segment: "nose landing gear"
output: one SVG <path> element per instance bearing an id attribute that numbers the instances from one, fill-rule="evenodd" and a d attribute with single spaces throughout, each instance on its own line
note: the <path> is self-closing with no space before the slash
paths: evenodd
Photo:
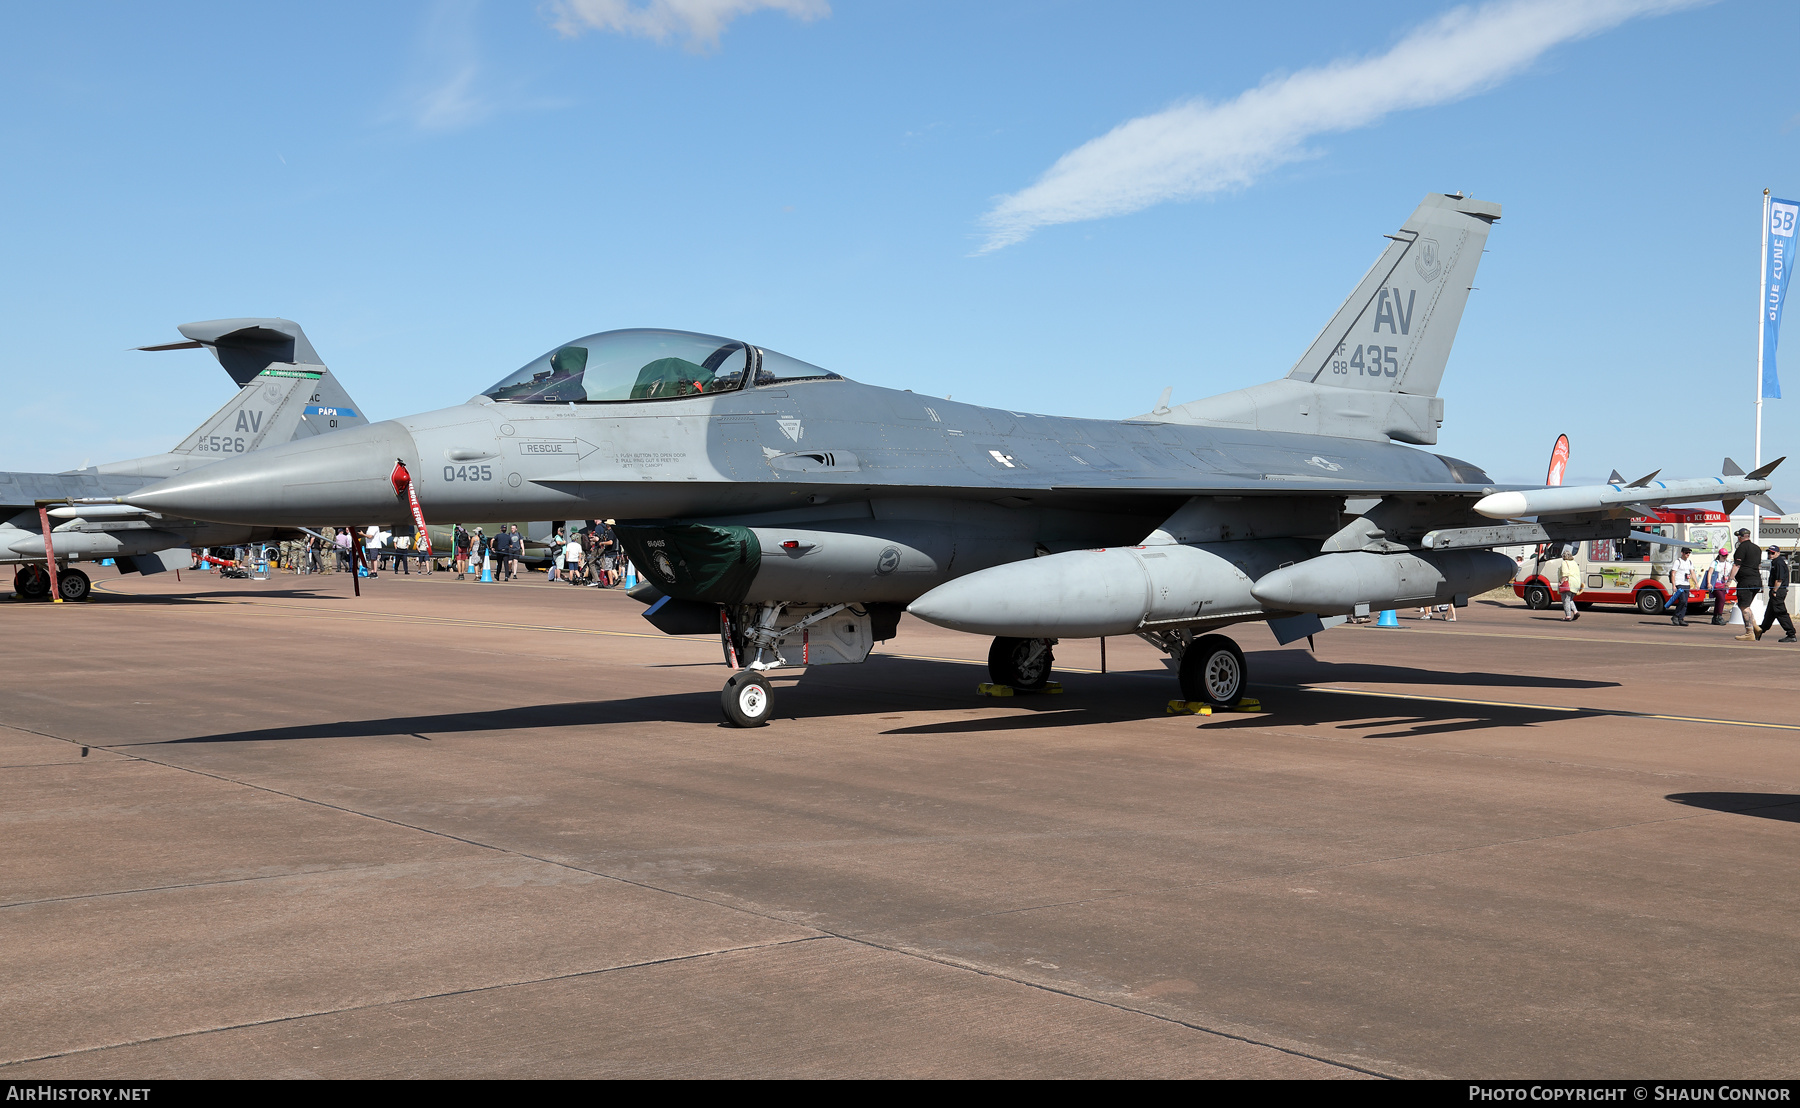
<path id="1" fill-rule="evenodd" d="M 729 723 L 737 727 L 759 727 L 767 724 L 772 710 L 772 691 L 768 680 L 760 673 L 743 669 L 734 674 L 727 682 L 721 694 L 722 709 Z"/>

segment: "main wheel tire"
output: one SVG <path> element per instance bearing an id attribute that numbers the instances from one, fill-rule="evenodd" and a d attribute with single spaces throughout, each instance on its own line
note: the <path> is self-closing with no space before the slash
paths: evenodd
<path id="1" fill-rule="evenodd" d="M 22 597 L 33 600 L 46 598 L 49 594 L 49 582 L 48 575 L 38 567 L 29 566 L 15 577 L 15 589 Z"/>
<path id="2" fill-rule="evenodd" d="M 1185 700 L 1217 707 L 1231 707 L 1241 699 L 1247 680 L 1247 666 L 1242 651 L 1234 641 L 1222 635 L 1206 635 L 1190 644 L 1183 655 L 1179 672 L 1180 686 Z"/>
<path id="3" fill-rule="evenodd" d="M 1666 598 L 1656 589 L 1647 587 L 1639 591 L 1636 595 L 1636 606 L 1641 613 L 1648 614 L 1659 614 L 1663 612 Z"/>
<path id="4" fill-rule="evenodd" d="M 996 637 L 991 645 L 988 658 L 989 677 L 993 683 L 1024 691 L 1042 690 L 1048 683 L 1054 662 L 1052 640 Z"/>
<path id="5" fill-rule="evenodd" d="M 65 601 L 83 601 L 90 595 L 91 583 L 87 575 L 80 570 L 68 569 L 61 572 L 58 576 L 60 596 Z"/>
<path id="6" fill-rule="evenodd" d="M 728 680 L 722 692 L 722 708 L 727 721 L 737 727 L 759 727 L 767 724 L 772 710 L 772 690 L 767 680 L 759 673 L 741 670 Z"/>
<path id="7" fill-rule="evenodd" d="M 1533 610 L 1546 610 L 1552 606 L 1553 598 L 1549 589 L 1540 585 L 1527 586 L 1524 592 L 1524 601 L 1527 608 Z"/>

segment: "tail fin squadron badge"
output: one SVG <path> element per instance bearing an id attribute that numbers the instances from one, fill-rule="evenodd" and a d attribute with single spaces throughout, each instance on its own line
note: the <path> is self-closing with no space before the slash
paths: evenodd
<path id="1" fill-rule="evenodd" d="M 1415 261 L 1415 267 L 1421 278 L 1428 283 L 1436 280 L 1441 272 L 1439 245 L 1435 239 L 1423 238 L 1419 240 L 1420 252 Z"/>

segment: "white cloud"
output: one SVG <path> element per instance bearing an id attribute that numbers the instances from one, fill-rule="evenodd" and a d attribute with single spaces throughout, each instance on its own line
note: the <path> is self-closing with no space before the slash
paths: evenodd
<path id="1" fill-rule="evenodd" d="M 424 26 L 414 68 L 414 77 L 403 96 L 403 116 L 424 130 L 443 131 L 459 129 L 485 120 L 497 110 L 492 98 L 479 87 L 483 69 L 475 26 L 479 0 L 438 0 L 431 7 Z"/>
<path id="2" fill-rule="evenodd" d="M 553 24 L 560 33 L 571 37 L 590 29 L 645 36 L 662 43 L 675 35 L 685 35 L 692 49 L 715 49 L 727 25 L 736 18 L 763 9 L 778 10 L 805 21 L 830 15 L 829 0 L 646 0 L 642 4 L 629 0 L 553 0 L 550 8 L 555 16 Z"/>
<path id="3" fill-rule="evenodd" d="M 1261 173 L 1309 155 L 1303 144 L 1312 136 L 1370 126 L 1394 111 L 1446 103 L 1492 88 L 1558 44 L 1599 33 L 1638 16 L 1658 15 L 1708 0 L 1505 0 L 1480 6 L 1457 8 L 1411 32 L 1384 55 L 1336 62 L 1270 80 L 1221 104 L 1196 98 L 1130 121 L 1064 155 L 1033 185 L 1000 199 L 982 219 L 987 235 L 981 254 L 1019 242 L 1040 227 L 1130 213 L 1167 200 L 1192 199 L 1251 184 Z"/>

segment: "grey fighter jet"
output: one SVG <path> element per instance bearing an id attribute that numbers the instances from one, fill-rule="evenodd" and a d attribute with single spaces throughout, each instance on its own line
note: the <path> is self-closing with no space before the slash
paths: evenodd
<path id="1" fill-rule="evenodd" d="M 1565 488 L 1555 516 L 1497 521 L 1476 506 L 1504 489 L 1473 464 L 1430 452 L 1444 414 L 1437 390 L 1498 205 L 1456 194 L 1430 194 L 1388 242 L 1372 267 L 1285 378 L 1118 422 L 983 408 L 854 382 L 826 369 L 737 339 L 667 330 L 614 330 L 559 345 L 464 404 L 259 452 L 140 490 L 120 503 L 231 523 L 389 516 L 409 483 L 432 519 L 617 517 L 616 533 L 647 581 L 648 619 L 668 633 L 719 632 L 732 675 L 722 695 L 726 717 L 743 726 L 765 722 L 771 709 L 768 668 L 858 662 L 894 633 L 901 612 L 994 638 L 988 661 L 996 684 L 1042 688 L 1059 638 L 1138 634 L 1176 657 L 1184 697 L 1217 705 L 1237 702 L 1248 678 L 1242 651 L 1220 628 L 1263 620 L 1287 643 L 1351 615 L 1403 605 L 1456 602 L 1507 582 L 1516 566 L 1491 546 L 1627 534 L 1628 507 Z M 1707 485 L 1710 497 L 1767 493 L 1766 473 Z M 1695 491 L 1633 488 L 1630 507 Z"/>
<path id="2" fill-rule="evenodd" d="M 201 522 L 119 503 L 91 503 L 98 498 L 124 499 L 146 485 L 270 445 L 306 439 L 338 429 L 365 426 L 368 421 L 318 357 L 298 324 L 283 319 L 245 318 L 182 324 L 183 341 L 139 348 L 150 351 L 210 349 L 240 389 L 234 397 L 167 453 L 61 473 L 0 472 L 0 564 L 15 565 L 15 592 L 28 597 L 46 596 L 50 586 L 40 506 L 51 524 L 50 545 L 58 565 L 58 588 L 64 599 L 81 599 L 89 590 L 89 577 L 72 563 L 114 560 L 121 573 L 154 573 L 189 563 L 190 547 L 237 545 L 275 537 L 274 529 L 254 524 Z"/>

